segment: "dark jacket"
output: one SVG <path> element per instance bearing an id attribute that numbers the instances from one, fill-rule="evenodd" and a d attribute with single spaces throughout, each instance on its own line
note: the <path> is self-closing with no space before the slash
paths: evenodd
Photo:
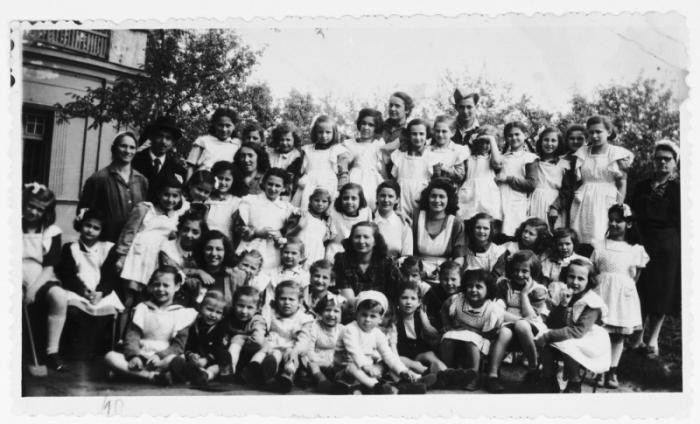
<path id="1" fill-rule="evenodd" d="M 150 154 L 150 149 L 146 149 L 137 153 L 136 154 L 132 162 L 132 167 L 142 174 L 149 182 L 149 198 L 151 198 L 156 185 L 155 182 L 157 177 L 169 174 L 180 175 L 184 183 L 186 176 L 186 170 L 176 159 L 171 152 L 166 153 L 164 163 L 160 166 L 160 170 L 157 175 Z"/>

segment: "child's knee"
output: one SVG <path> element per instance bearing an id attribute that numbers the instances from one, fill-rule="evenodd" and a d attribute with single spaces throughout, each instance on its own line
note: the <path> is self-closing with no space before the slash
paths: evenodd
<path id="1" fill-rule="evenodd" d="M 123 354 L 115 351 L 110 351 L 105 354 L 104 358 L 105 364 L 109 367 L 113 368 L 117 367 L 121 364 L 126 362 L 126 359 Z"/>
<path id="2" fill-rule="evenodd" d="M 67 296 L 65 290 L 58 286 L 52 286 L 47 292 L 47 297 L 49 305 L 53 312 L 58 312 L 67 310 L 67 305 L 68 301 Z"/>

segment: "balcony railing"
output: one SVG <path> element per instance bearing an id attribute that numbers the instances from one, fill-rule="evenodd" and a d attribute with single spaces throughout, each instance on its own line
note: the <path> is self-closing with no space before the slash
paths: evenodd
<path id="1" fill-rule="evenodd" d="M 89 56 L 107 59 L 110 45 L 110 38 L 109 31 L 89 30 L 31 30 L 26 33 L 26 38 L 30 41 L 44 44 L 84 54 Z"/>

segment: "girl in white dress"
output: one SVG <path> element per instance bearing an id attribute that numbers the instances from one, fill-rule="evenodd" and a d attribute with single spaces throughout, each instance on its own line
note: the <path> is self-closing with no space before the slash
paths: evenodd
<path id="1" fill-rule="evenodd" d="M 594 244 L 594 250 L 591 259 L 598 274 L 598 292 L 608 308 L 608 315 L 602 319 L 606 329 L 610 334 L 612 354 L 609 372 L 604 375 L 600 375 L 597 384 L 612 388 L 618 388 L 617 369 L 622 353 L 625 337 L 640 329 L 642 325 L 641 307 L 636 285 L 641 270 L 650 259 L 642 244 L 635 244 L 640 240 L 636 227 L 633 227 L 633 217 L 629 206 L 622 204 L 615 204 L 608 211 L 609 224 L 606 239 Z"/>
<path id="2" fill-rule="evenodd" d="M 481 212 L 475 215 L 467 222 L 468 234 L 468 243 L 464 263 L 464 270 L 481 269 L 491 272 L 495 266 L 498 260 L 505 252 L 505 248 L 492 242 L 494 234 L 494 219 L 486 213 Z"/>
<path id="3" fill-rule="evenodd" d="M 562 142 L 562 135 L 556 128 L 545 128 L 539 135 L 536 145 L 536 149 L 540 158 L 531 163 L 526 165 L 526 172 L 527 178 L 533 189 L 529 202 L 528 217 L 536 217 L 548 222 L 551 229 L 565 225 L 566 221 L 565 211 L 560 215 L 556 207 L 552 208 L 553 205 L 561 203 L 561 190 L 565 174 L 570 166 L 569 161 L 560 158 Z"/>
<path id="4" fill-rule="evenodd" d="M 400 197 L 400 188 L 396 182 L 392 180 L 388 180 L 381 183 L 377 188 L 377 208 L 375 212 L 374 221 L 377 225 L 381 234 L 386 242 L 389 256 L 396 258 L 413 255 L 413 236 L 411 227 L 407 220 L 399 216 L 396 211 Z"/>
<path id="5" fill-rule="evenodd" d="M 608 370 L 610 362 L 610 343 L 606 333 L 598 324 L 607 312 L 607 307 L 595 290 L 597 283 L 593 266 L 590 261 L 584 258 L 578 258 L 571 261 L 565 270 L 564 283 L 556 282 L 551 284 L 549 289 L 552 308 L 546 324 L 552 329 L 540 334 L 535 340 L 536 346 L 542 351 L 543 377 L 550 392 L 557 393 L 561 391 L 556 375 L 558 359 L 563 359 L 566 374 L 568 378 L 565 393 L 581 393 L 581 366 L 597 374 Z"/>
<path id="6" fill-rule="evenodd" d="M 345 297 L 328 293 L 324 297 L 320 298 L 314 308 L 314 312 L 317 317 L 310 330 L 310 345 L 308 350 L 301 355 L 301 363 L 308 371 L 317 384 L 317 390 L 321 393 L 329 393 L 333 386 L 324 373 L 332 370 L 335 350 L 340 334 L 344 327 L 341 323 L 341 312 Z"/>
<path id="7" fill-rule="evenodd" d="M 502 156 L 498 147 L 496 128 L 489 126 L 484 126 L 479 129 L 473 144 L 474 154 L 468 157 L 464 163 L 466 177 L 459 191 L 459 208 L 456 216 L 462 221 L 468 220 L 478 213 L 486 213 L 498 221 L 502 221 L 502 213 L 500 193 L 495 179 L 502 166 Z"/>
<path id="8" fill-rule="evenodd" d="M 336 253 L 343 252 L 342 241 L 349 237 L 353 226 L 358 223 L 372 221 L 372 213 L 367 204 L 362 187 L 354 183 L 349 183 L 342 187 L 339 195 L 336 199 L 330 213 L 331 224 L 335 235 L 334 240 L 326 247 L 326 259 L 333 263 Z"/>
<path id="9" fill-rule="evenodd" d="M 615 133 L 612 124 L 607 117 L 595 116 L 588 119 L 586 125 L 590 142 L 588 146 L 581 147 L 574 155 L 576 157 L 575 170 L 577 180 L 582 182 L 581 186 L 576 190 L 571 208 L 571 226 L 579 235 L 581 243 L 589 243 L 604 239 L 607 226 L 605 215 L 600 212 L 608 209 L 613 204 L 624 201 L 625 196 L 624 190 L 618 190 L 618 186 L 622 188 L 626 185 L 626 173 L 632 163 L 633 155 L 630 151 L 622 147 L 607 143 L 615 139 Z"/>
<path id="10" fill-rule="evenodd" d="M 323 188 L 317 188 L 311 195 L 308 210 L 302 213 L 298 226 L 289 231 L 289 236 L 298 238 L 304 244 L 306 253 L 305 268 L 308 269 L 309 265 L 317 261 L 325 258 L 326 247 L 325 244 L 329 241 L 334 239 L 335 235 L 335 229 L 330 218 L 331 200 L 331 195 L 329 191 Z"/>
<path id="11" fill-rule="evenodd" d="M 315 189 L 320 187 L 328 190 L 334 198 L 337 194 L 338 188 L 348 182 L 348 165 L 351 155 L 339 142 L 338 130 L 335 123 L 330 117 L 323 115 L 314 120 L 310 136 L 312 143 L 301 147 L 304 154 L 301 174 L 302 176 L 299 180 L 294 204 L 299 206 L 302 211 L 307 209 L 310 195 Z"/>
<path id="12" fill-rule="evenodd" d="M 529 151 L 526 144 L 527 128 L 523 123 L 515 121 L 507 124 L 504 129 L 504 137 L 508 144 L 508 150 L 503 156 L 503 167 L 497 176 L 496 181 L 499 185 L 503 215 L 502 234 L 512 236 L 518 226 L 527 218 L 528 208 L 528 196 L 533 187 L 527 182 L 525 170 L 526 165 L 538 159 L 537 155 Z"/>
<path id="13" fill-rule="evenodd" d="M 299 216 L 298 210 L 289 203 L 280 199 L 281 194 L 289 180 L 288 174 L 284 170 L 277 168 L 271 168 L 263 178 L 263 193 L 245 196 L 242 200 L 239 207 L 239 217 L 244 225 L 241 229 L 242 240 L 239 244 L 236 251 L 237 254 L 249 250 L 256 250 L 264 256 L 263 270 L 273 270 L 280 265 L 280 246 L 286 243 L 285 234 L 285 228 L 289 225 L 289 221 L 294 215 Z"/>
<path id="14" fill-rule="evenodd" d="M 188 167 L 188 180 L 194 171 L 199 170 L 209 170 L 218 161 L 232 161 L 235 154 L 241 145 L 241 141 L 233 136 L 236 127 L 237 117 L 236 112 L 230 109 L 221 108 L 216 110 L 212 116 L 210 123 L 209 134 L 202 135 L 195 140 L 187 159 Z"/>
<path id="15" fill-rule="evenodd" d="M 435 119 L 432 132 L 433 136 L 432 142 L 430 146 L 430 151 L 434 155 L 436 162 L 434 172 L 434 176 L 450 178 L 457 186 L 463 183 L 465 175 L 464 162 L 470 155 L 470 150 L 468 146 L 455 143 L 451 140 L 454 134 L 454 119 L 445 115 L 440 115 Z"/>
<path id="16" fill-rule="evenodd" d="M 359 113 L 356 123 L 359 135 L 356 139 L 349 139 L 343 142 L 343 146 L 349 151 L 352 156 L 349 172 L 349 181 L 360 185 L 365 188 L 366 199 L 370 209 L 375 210 L 375 189 L 384 179 L 382 175 L 383 159 L 386 145 L 381 136 L 383 129 L 382 113 L 374 109 L 364 108 Z"/>
<path id="17" fill-rule="evenodd" d="M 226 161 L 220 161 L 215 163 L 211 170 L 216 180 L 215 188 L 209 199 L 206 203 L 208 207 L 207 218 L 207 223 L 210 229 L 221 231 L 228 237 L 232 239 L 233 223 L 233 217 L 236 212 L 241 201 L 241 197 L 235 196 L 231 193 L 234 180 L 234 167 L 232 162 Z"/>
<path id="18" fill-rule="evenodd" d="M 283 200 L 289 200 L 293 194 L 295 185 L 299 179 L 303 160 L 302 154 L 299 148 L 301 144 L 301 139 L 293 124 L 284 122 L 275 127 L 272 132 L 270 142 L 266 150 L 268 154 L 270 163 L 270 167 L 283 169 L 290 174 L 290 182 L 289 186 L 285 188 L 285 192 L 282 196 Z"/>
<path id="19" fill-rule="evenodd" d="M 397 181 L 401 189 L 400 211 L 406 216 L 413 216 L 418 207 L 418 202 L 421 192 L 428 184 L 433 173 L 433 167 L 436 163 L 431 153 L 426 147 L 426 143 L 430 136 L 430 127 L 422 119 L 412 119 L 407 126 L 409 140 L 406 151 L 396 150 L 391 155 L 391 174 Z"/>

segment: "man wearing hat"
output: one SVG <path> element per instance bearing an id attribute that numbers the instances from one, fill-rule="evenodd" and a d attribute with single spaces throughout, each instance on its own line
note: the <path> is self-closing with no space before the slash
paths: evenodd
<path id="1" fill-rule="evenodd" d="M 169 117 L 160 117 L 146 127 L 144 134 L 149 143 L 148 147 L 138 152 L 133 159 L 132 166 L 149 180 L 149 188 L 155 187 L 155 180 L 161 176 L 172 174 L 180 175 L 184 181 L 186 174 L 186 170 L 177 159 L 172 152 L 173 143 L 181 138 L 182 134 L 173 119 Z M 149 197 L 152 194 L 149 189 Z"/>
<path id="2" fill-rule="evenodd" d="M 477 108 L 479 100 L 479 94 L 474 92 L 468 93 L 456 88 L 453 95 L 454 99 L 455 110 L 457 111 L 456 126 L 453 138 L 452 139 L 455 143 L 468 146 L 471 150 L 473 140 L 479 127 L 479 123 L 477 117 Z"/>

